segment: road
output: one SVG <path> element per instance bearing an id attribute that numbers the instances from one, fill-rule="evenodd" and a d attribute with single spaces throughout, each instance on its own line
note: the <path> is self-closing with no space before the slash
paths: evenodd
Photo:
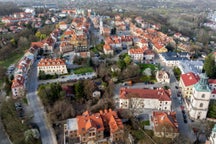
<path id="1" fill-rule="evenodd" d="M 51 127 L 47 121 L 47 119 L 45 111 L 43 106 L 38 96 L 37 95 L 37 89 L 38 85 L 37 78 L 37 62 L 35 62 L 32 67 L 29 73 L 29 78 L 27 82 L 27 98 L 29 105 L 30 106 L 32 110 L 34 115 L 33 118 L 33 122 L 37 124 L 39 128 L 40 132 L 41 139 L 43 144 L 57 144 L 56 138 L 54 133 Z"/>

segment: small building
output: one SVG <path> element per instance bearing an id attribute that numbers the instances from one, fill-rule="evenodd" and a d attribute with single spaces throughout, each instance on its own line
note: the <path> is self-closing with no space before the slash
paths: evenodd
<path id="1" fill-rule="evenodd" d="M 64 60 L 58 58 L 56 59 L 51 59 L 45 58 L 47 59 L 41 59 L 39 63 L 38 64 L 38 74 L 41 70 L 42 71 L 46 74 L 54 75 L 55 74 L 61 75 L 62 74 L 66 74 L 68 73 L 66 65 Z"/>
<path id="2" fill-rule="evenodd" d="M 114 51 L 113 50 L 109 44 L 105 44 L 103 47 L 104 54 L 107 55 L 114 55 Z"/>
<path id="3" fill-rule="evenodd" d="M 170 76 L 168 72 L 161 70 L 159 71 L 157 71 L 156 74 L 156 80 L 161 83 L 164 83 L 169 84 L 170 82 Z"/>
<path id="4" fill-rule="evenodd" d="M 153 126 L 154 135 L 157 137 L 162 137 L 169 138 L 173 139 L 179 135 L 178 124 L 176 117 L 176 112 L 164 112 L 154 111 L 152 117 L 152 119 L 154 127 Z"/>
<path id="5" fill-rule="evenodd" d="M 15 100 L 16 99 L 20 97 L 23 97 L 24 96 L 25 88 L 25 81 L 23 76 L 21 75 L 17 75 L 12 82 L 12 87 L 11 85 L 12 92 L 12 96 Z"/>

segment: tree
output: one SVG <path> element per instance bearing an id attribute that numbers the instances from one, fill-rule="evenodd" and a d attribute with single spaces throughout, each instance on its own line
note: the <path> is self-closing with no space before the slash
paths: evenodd
<path id="1" fill-rule="evenodd" d="M 216 69 L 215 60 L 215 56 L 213 54 L 209 54 L 205 59 L 204 66 L 203 67 L 206 73 L 209 78 L 216 78 Z"/>
<path id="2" fill-rule="evenodd" d="M 75 95 L 76 99 L 81 99 L 84 95 L 84 87 L 82 82 L 78 81 L 75 85 Z"/>
<path id="3" fill-rule="evenodd" d="M 213 118 L 216 119 L 216 100 L 212 100 L 210 103 L 209 107 L 208 114 L 207 114 L 209 118 Z"/>
<path id="4" fill-rule="evenodd" d="M 92 94 L 96 88 L 95 83 L 91 80 L 85 80 L 84 83 L 84 94 L 86 95 L 87 99 L 91 99 L 92 98 Z"/>
<path id="5" fill-rule="evenodd" d="M 124 57 L 124 61 L 126 65 L 129 65 L 131 62 L 131 57 L 128 55 L 127 55 Z"/>

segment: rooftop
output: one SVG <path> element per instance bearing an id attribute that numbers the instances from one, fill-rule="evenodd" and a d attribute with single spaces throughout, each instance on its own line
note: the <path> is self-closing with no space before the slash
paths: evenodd
<path id="1" fill-rule="evenodd" d="M 182 73 L 181 78 L 185 86 L 190 86 L 196 84 L 199 80 L 199 76 L 194 74 L 193 72 L 188 72 L 190 73 L 183 74 Z"/>
<path id="2" fill-rule="evenodd" d="M 78 129 L 77 120 L 76 118 L 70 118 L 72 119 L 68 119 L 67 122 L 67 129 L 71 131 L 77 130 Z"/>
<path id="3" fill-rule="evenodd" d="M 130 89 L 128 88 L 121 88 L 120 91 L 120 98 L 126 99 L 134 97 L 137 98 L 154 99 L 158 99 L 160 101 L 171 101 L 170 95 L 171 97 L 171 91 L 169 90 L 165 90 L 162 88 L 153 89 L 149 89 L 133 88 L 135 89 L 131 88 Z"/>
<path id="4" fill-rule="evenodd" d="M 174 52 L 169 52 L 165 53 L 163 53 L 159 54 L 163 57 L 165 58 L 163 59 L 166 59 L 168 61 L 177 60 L 175 61 L 180 60 L 189 60 L 188 57 L 189 56 L 187 52 L 182 52 L 178 53 Z"/>

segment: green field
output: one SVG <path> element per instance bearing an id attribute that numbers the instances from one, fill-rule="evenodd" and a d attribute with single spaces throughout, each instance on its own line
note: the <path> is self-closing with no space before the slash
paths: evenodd
<path id="1" fill-rule="evenodd" d="M 8 60 L 0 61 L 0 66 L 3 67 L 7 68 L 8 67 L 12 64 L 17 62 L 23 55 L 23 53 L 19 53 L 15 54 L 12 56 L 8 58 L 6 59 Z"/>
<path id="2" fill-rule="evenodd" d="M 141 71 L 146 70 L 144 69 L 149 68 L 153 71 L 159 68 L 155 65 L 153 64 L 139 64 L 139 65 L 141 69 Z"/>
<path id="3" fill-rule="evenodd" d="M 89 72 L 93 72 L 94 71 L 92 67 L 81 67 L 83 68 L 78 68 L 74 70 L 74 74 L 84 74 Z"/>

